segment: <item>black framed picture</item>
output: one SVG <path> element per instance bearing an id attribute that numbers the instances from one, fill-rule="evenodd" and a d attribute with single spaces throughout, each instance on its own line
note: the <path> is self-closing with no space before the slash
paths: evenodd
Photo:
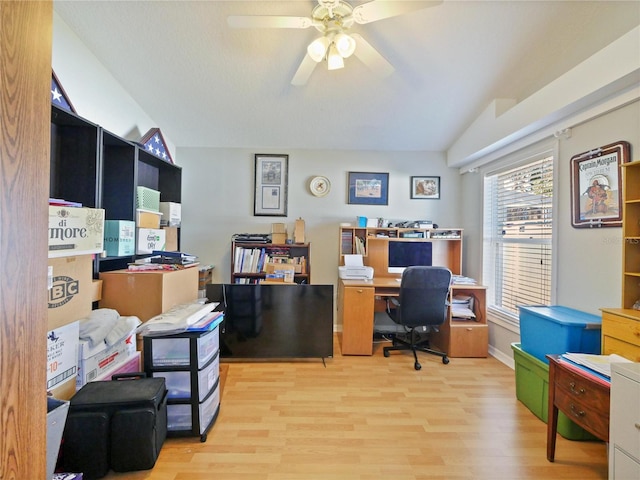
<path id="1" fill-rule="evenodd" d="M 388 205 L 388 191 L 389 173 L 360 172 L 348 172 L 348 204 L 373 205 Z"/>
<path id="2" fill-rule="evenodd" d="M 440 199 L 440 176 L 411 176 L 410 193 L 410 199 Z"/>
<path id="3" fill-rule="evenodd" d="M 254 216 L 287 216 L 287 194 L 288 172 L 288 155 L 274 154 L 255 154 L 255 179 L 254 202 Z"/>

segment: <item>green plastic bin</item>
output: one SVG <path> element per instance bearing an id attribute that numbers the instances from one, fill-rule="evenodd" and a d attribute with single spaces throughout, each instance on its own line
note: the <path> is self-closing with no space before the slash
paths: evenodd
<path id="1" fill-rule="evenodd" d="M 548 383 L 549 365 L 522 350 L 519 343 L 512 343 L 511 346 L 514 353 L 516 385 L 516 397 L 533 413 L 544 422 L 547 423 L 548 415 Z M 564 437 L 570 440 L 598 440 L 595 436 L 573 422 L 561 412 L 558 413 L 557 432 Z"/>

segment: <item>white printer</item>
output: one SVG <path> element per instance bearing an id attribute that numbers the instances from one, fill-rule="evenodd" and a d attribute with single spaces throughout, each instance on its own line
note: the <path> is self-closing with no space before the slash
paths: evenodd
<path id="1" fill-rule="evenodd" d="M 368 266 L 339 266 L 339 278 L 346 280 L 372 280 L 374 272 L 373 268 Z"/>
<path id="2" fill-rule="evenodd" d="M 351 254 L 347 255 L 344 255 L 345 266 L 339 266 L 339 278 L 347 280 L 372 280 L 374 275 L 374 271 L 372 267 L 363 265 L 363 257 L 359 254 Z"/>

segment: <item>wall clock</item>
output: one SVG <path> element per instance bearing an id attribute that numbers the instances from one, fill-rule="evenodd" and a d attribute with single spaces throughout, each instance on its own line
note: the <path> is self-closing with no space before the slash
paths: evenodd
<path id="1" fill-rule="evenodd" d="M 321 176 L 317 176 L 312 178 L 309 185 L 310 190 L 312 194 L 318 197 L 324 196 L 329 192 L 331 187 L 330 182 L 327 177 Z"/>

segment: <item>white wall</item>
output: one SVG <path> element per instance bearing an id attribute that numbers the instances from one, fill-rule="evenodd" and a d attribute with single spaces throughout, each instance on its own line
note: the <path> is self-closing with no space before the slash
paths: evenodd
<path id="1" fill-rule="evenodd" d="M 460 176 L 457 169 L 447 168 L 443 153 L 407 152 L 373 152 L 290 150 L 278 151 L 264 151 L 260 149 L 243 149 L 177 148 L 177 163 L 183 166 L 183 202 L 182 245 L 184 250 L 198 255 L 203 262 L 215 264 L 214 277 L 216 282 L 228 282 L 230 278 L 230 259 L 231 237 L 234 233 L 270 233 L 271 222 L 284 222 L 291 237 L 295 220 L 301 216 L 305 221 L 306 239 L 311 242 L 311 265 L 312 283 L 337 284 L 339 223 L 354 222 L 356 216 L 381 217 L 397 220 L 430 219 L 442 227 L 460 227 Z M 271 217 L 253 216 L 254 186 L 254 157 L 256 153 L 289 154 L 288 217 Z M 348 205 L 347 200 L 347 177 L 349 171 L 389 172 L 389 206 Z M 412 175 L 441 176 L 441 200 L 410 200 L 410 179 Z M 316 174 L 328 177 L 331 183 L 331 192 L 324 197 L 315 197 L 309 192 L 308 183 Z"/>

